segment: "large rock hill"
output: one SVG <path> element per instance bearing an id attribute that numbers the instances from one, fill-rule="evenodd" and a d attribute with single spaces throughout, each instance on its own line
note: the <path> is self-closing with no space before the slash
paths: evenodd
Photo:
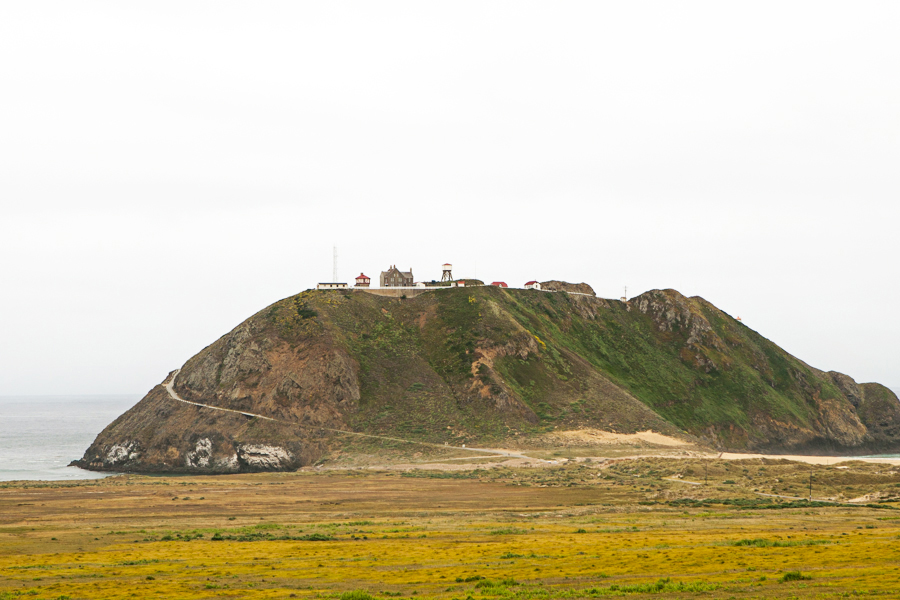
<path id="1" fill-rule="evenodd" d="M 338 429 L 443 444 L 527 446 L 528 437 L 551 431 L 591 428 L 627 433 L 650 428 L 661 433 L 698 439 L 721 449 L 778 452 L 872 452 L 900 448 L 900 403 L 892 390 L 877 384 L 858 384 L 845 374 L 817 371 L 699 297 L 687 298 L 672 290 L 652 290 L 625 303 L 582 294 L 478 287 L 436 290 L 411 299 L 382 297 L 358 291 L 306 291 L 265 308 L 189 360 L 178 373 L 172 388 L 182 402 L 166 391 L 174 372 L 104 430 L 76 464 L 98 470 L 185 472 L 224 472 L 292 469 L 313 463 L 342 444 Z M 208 409 L 187 402 L 225 408 L 236 412 Z"/>

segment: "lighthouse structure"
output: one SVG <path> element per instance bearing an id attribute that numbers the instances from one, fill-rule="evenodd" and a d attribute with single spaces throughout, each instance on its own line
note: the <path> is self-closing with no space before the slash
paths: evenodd
<path id="1" fill-rule="evenodd" d="M 449 283 L 453 281 L 452 274 L 452 266 L 449 262 L 442 265 L 442 277 L 441 281 L 442 283 L 446 282 Z"/>

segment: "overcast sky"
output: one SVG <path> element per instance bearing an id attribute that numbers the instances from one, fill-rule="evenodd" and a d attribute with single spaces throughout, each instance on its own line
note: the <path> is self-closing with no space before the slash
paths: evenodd
<path id="1" fill-rule="evenodd" d="M 331 246 L 338 245 L 341 280 L 399 265 L 422 279 L 439 278 L 441 262 L 453 262 L 455 275 L 522 284 L 528 279 L 586 281 L 608 298 L 664 287 L 703 297 L 815 367 L 900 387 L 898 240 L 900 190 L 900 3 L 894 2 L 305 2 L 21 2 L 0 5 L 0 394 L 143 393 L 205 346 L 271 302 L 331 279 Z"/>

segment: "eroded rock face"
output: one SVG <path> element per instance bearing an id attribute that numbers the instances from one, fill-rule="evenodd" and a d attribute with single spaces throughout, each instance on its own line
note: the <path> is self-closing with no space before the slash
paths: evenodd
<path id="1" fill-rule="evenodd" d="M 107 452 L 103 462 L 107 465 L 112 466 L 122 465 L 131 461 L 137 460 L 140 456 L 140 443 L 133 441 L 128 441 L 111 446 Z"/>
<path id="2" fill-rule="evenodd" d="M 861 421 L 865 424 L 877 441 L 884 442 L 897 439 L 900 435 L 900 400 L 894 392 L 885 386 L 875 383 L 865 383 L 858 386 L 861 393 L 861 401 L 857 408 Z"/>
<path id="3" fill-rule="evenodd" d="M 851 377 L 838 372 L 832 371 L 827 374 L 855 408 L 859 407 L 862 401 L 862 393 L 857 383 Z"/>
<path id="4" fill-rule="evenodd" d="M 84 458 L 78 462 L 78 466 L 99 470 L 122 470 L 139 463 L 142 455 L 140 442 L 133 440 L 125 440 L 117 442 L 98 445 L 96 442 L 85 454 Z"/>
<path id="5" fill-rule="evenodd" d="M 247 466 L 250 470 L 259 471 L 273 471 L 284 470 L 291 467 L 295 463 L 293 455 L 283 448 L 276 446 L 271 446 L 258 444 L 254 445 L 240 445 L 237 450 L 237 457 L 239 462 Z"/>
<path id="6" fill-rule="evenodd" d="M 468 389 L 479 395 L 482 399 L 492 402 L 495 408 L 502 411 L 518 414 L 531 423 L 537 422 L 538 418 L 532 409 L 515 395 L 504 382 L 502 376 L 494 370 L 494 361 L 503 357 L 514 357 L 520 360 L 526 360 L 531 356 L 539 353 L 541 349 L 541 343 L 531 334 L 523 330 L 516 335 L 507 343 L 501 346 L 489 346 L 477 348 L 473 353 L 473 360 L 471 370 L 473 377 Z"/>
<path id="7" fill-rule="evenodd" d="M 210 461 L 212 453 L 212 441 L 208 438 L 203 438 L 197 441 L 194 451 L 186 453 L 185 460 L 186 467 L 201 468 L 208 468 L 210 465 Z"/>
<path id="8" fill-rule="evenodd" d="M 632 302 L 639 311 L 650 316 L 655 322 L 661 332 L 673 332 L 677 331 L 685 333 L 687 337 L 686 344 L 695 345 L 705 342 L 715 346 L 721 345 L 721 340 L 714 334 L 713 329 L 706 317 L 691 304 L 690 300 L 671 290 L 654 290 L 636 297 Z"/>
<path id="9" fill-rule="evenodd" d="M 212 346 L 203 355 L 189 361 L 176 380 L 176 391 L 186 400 L 207 403 L 234 410 L 255 412 L 290 421 L 340 425 L 343 415 L 356 410 L 360 397 L 356 363 L 341 349 L 336 347 L 326 338 L 312 340 L 299 349 L 266 334 L 265 329 L 249 322 L 243 324 Z"/>
<path id="10" fill-rule="evenodd" d="M 721 368 L 716 359 L 716 354 L 725 350 L 725 344 L 701 310 L 708 304 L 700 299 L 688 299 L 673 290 L 652 290 L 633 299 L 631 303 L 637 310 L 651 318 L 660 332 L 674 334 L 684 340 L 683 345 L 687 356 L 691 357 L 695 366 L 709 373 Z"/>

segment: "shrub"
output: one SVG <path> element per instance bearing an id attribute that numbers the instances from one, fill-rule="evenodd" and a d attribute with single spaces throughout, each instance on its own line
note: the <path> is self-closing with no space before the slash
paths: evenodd
<path id="1" fill-rule="evenodd" d="M 669 578 L 662 578 L 657 581 L 652 583 L 634 584 L 630 585 L 614 584 L 607 589 L 612 592 L 629 593 L 648 593 L 652 594 L 661 593 L 688 592 L 699 592 L 714 591 L 719 589 L 719 585 L 714 583 L 694 582 L 687 583 L 683 582 L 674 582 Z M 593 595 L 598 595 L 604 591 L 594 589 L 586 591 Z"/>
<path id="2" fill-rule="evenodd" d="M 779 580 L 782 583 L 794 581 L 810 580 L 813 578 L 809 575 L 805 575 L 798 571 L 791 571 L 783 574 Z"/>
<path id="3" fill-rule="evenodd" d="M 497 581 L 482 578 L 482 580 L 475 584 L 475 588 L 480 589 L 488 589 L 496 587 L 513 586 L 520 585 L 517 581 L 512 578 L 507 578 Z"/>
<path id="4" fill-rule="evenodd" d="M 729 542 L 729 545 L 736 546 L 743 546 L 767 548 L 770 547 L 790 547 L 799 546 L 822 545 L 832 543 L 828 540 L 817 540 L 813 539 L 807 540 L 794 540 L 788 541 L 770 540 L 758 538 L 752 539 L 745 539 Z"/>
<path id="5" fill-rule="evenodd" d="M 318 533 L 313 533 L 311 534 L 304 535 L 294 539 L 298 539 L 308 541 L 330 541 L 336 539 L 332 537 L 324 534 Z"/>
<path id="6" fill-rule="evenodd" d="M 362 590 L 355 590 L 341 593 L 340 600 L 374 600 L 373 596 L 367 592 Z"/>
<path id="7" fill-rule="evenodd" d="M 495 529 L 488 532 L 492 535 L 501 535 L 520 534 L 524 534 L 528 532 L 526 530 L 513 527 L 507 527 L 505 528 Z"/>

